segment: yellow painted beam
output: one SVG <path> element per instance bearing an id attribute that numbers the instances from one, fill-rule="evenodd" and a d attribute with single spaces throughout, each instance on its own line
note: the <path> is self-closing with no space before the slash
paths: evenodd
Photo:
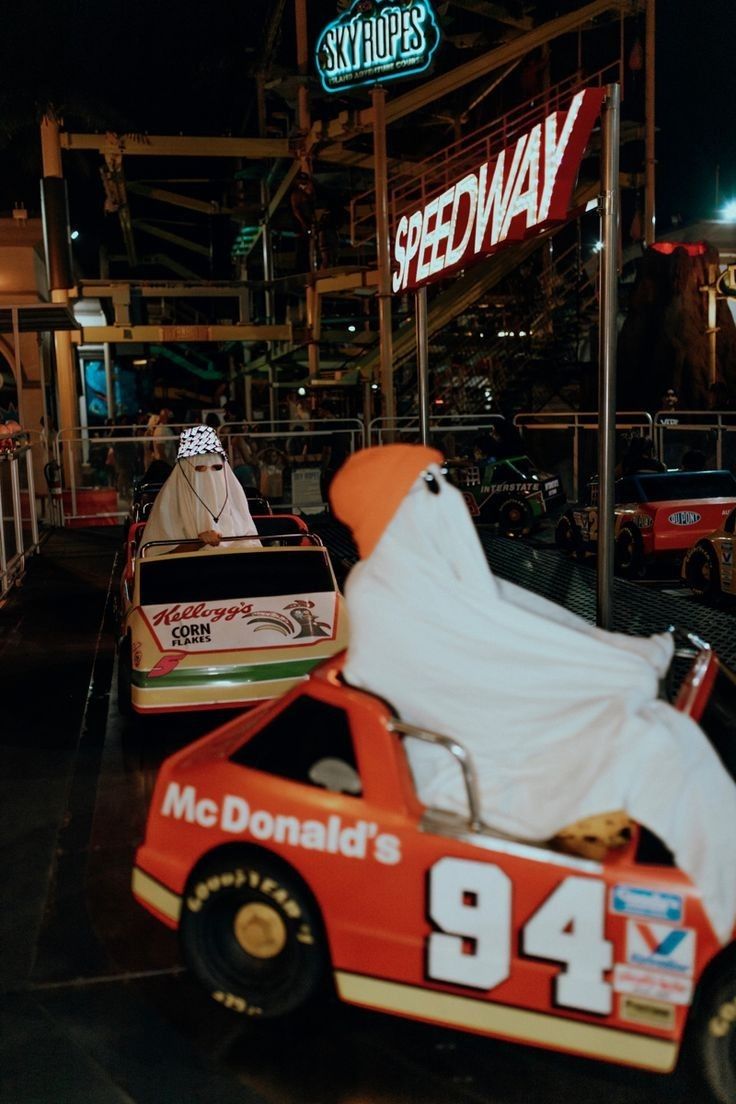
<path id="1" fill-rule="evenodd" d="M 240 341 L 291 341 L 293 333 L 291 324 L 277 325 L 231 325 L 216 324 L 212 325 L 120 326 L 86 327 L 73 333 L 73 341 L 78 344 L 125 343 L 209 342 Z"/>

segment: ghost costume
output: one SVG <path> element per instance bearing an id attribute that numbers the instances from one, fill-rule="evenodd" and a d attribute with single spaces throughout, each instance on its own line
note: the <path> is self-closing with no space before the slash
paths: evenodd
<path id="1" fill-rule="evenodd" d="M 218 437 L 210 427 L 202 426 L 182 431 L 176 464 L 155 500 L 140 543 L 152 541 L 178 541 L 197 538 L 201 534 L 211 530 L 223 537 L 257 535 L 244 490 L 232 471 Z M 167 554 L 173 550 L 171 545 L 150 549 L 149 555 Z M 222 547 L 229 548 L 258 543 L 251 540 L 246 542 L 226 541 Z M 196 471 L 203 466 L 206 471 Z"/>
<path id="2" fill-rule="evenodd" d="M 560 607 L 492 575 L 461 494 L 444 480 L 430 450 L 421 449 L 409 487 L 384 528 L 368 542 L 369 554 L 351 570 L 345 589 L 351 637 L 344 672 L 348 683 L 372 691 L 390 702 L 404 721 L 455 738 L 471 752 L 478 774 L 483 818 L 492 827 L 522 839 L 544 841 L 575 820 L 621 808 L 652 831 L 671 849 L 679 866 L 698 887 L 718 940 L 726 943 L 736 922 L 736 854 L 729 827 L 736 825 L 736 788 L 701 729 L 688 717 L 657 698 L 659 680 L 667 668 L 674 649 L 669 635 L 635 638 L 600 630 Z M 408 739 L 407 749 L 420 800 L 431 806 L 467 812 L 466 794 L 457 765 L 434 746 Z M 370 484 L 369 453 L 420 447 L 396 445 L 357 453 L 337 476 L 332 495 L 333 511 L 359 535 L 361 506 L 383 493 L 375 480 L 364 496 L 355 494 L 356 477 Z M 424 474 L 416 475 L 425 465 L 440 491 L 432 494 Z"/>

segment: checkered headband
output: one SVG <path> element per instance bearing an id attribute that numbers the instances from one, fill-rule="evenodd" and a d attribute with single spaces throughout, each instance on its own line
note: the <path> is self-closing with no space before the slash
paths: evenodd
<path id="1" fill-rule="evenodd" d="M 226 454 L 218 437 L 213 428 L 207 425 L 201 425 L 184 429 L 181 433 L 177 456 L 177 460 L 210 453 Z"/>

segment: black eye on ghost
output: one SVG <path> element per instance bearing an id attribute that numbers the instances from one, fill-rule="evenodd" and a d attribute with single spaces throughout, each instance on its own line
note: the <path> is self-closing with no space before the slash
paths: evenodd
<path id="1" fill-rule="evenodd" d="M 217 471 L 221 471 L 223 467 L 223 463 L 213 464 L 212 465 L 204 464 L 193 465 L 195 472 Z"/>

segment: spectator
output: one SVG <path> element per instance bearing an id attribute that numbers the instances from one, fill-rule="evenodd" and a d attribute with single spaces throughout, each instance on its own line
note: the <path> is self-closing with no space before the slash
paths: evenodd
<path id="1" fill-rule="evenodd" d="M 159 413 L 157 423 L 154 427 L 152 437 L 152 447 L 153 459 L 168 464 L 171 471 L 176 461 L 177 449 L 176 433 L 170 428 L 169 423 L 173 418 L 173 413 L 170 409 L 162 408 Z"/>
<path id="2" fill-rule="evenodd" d="M 297 242 L 296 246 L 295 267 L 296 272 L 308 272 L 312 270 L 312 243 L 316 222 L 315 189 L 311 176 L 307 173 L 302 171 L 297 174 L 294 187 L 290 196 L 290 204 L 295 223 Z"/>
<path id="3" fill-rule="evenodd" d="M 649 437 L 633 437 L 630 441 L 627 449 L 621 461 L 616 467 L 615 474 L 616 478 L 628 476 L 642 472 L 666 472 L 666 466 L 654 455 L 653 442 Z"/>
<path id="4" fill-rule="evenodd" d="M 683 454 L 681 460 L 680 470 L 685 471 L 701 471 L 706 469 L 706 458 L 705 454 L 702 450 L 695 448 L 688 448 Z"/>

